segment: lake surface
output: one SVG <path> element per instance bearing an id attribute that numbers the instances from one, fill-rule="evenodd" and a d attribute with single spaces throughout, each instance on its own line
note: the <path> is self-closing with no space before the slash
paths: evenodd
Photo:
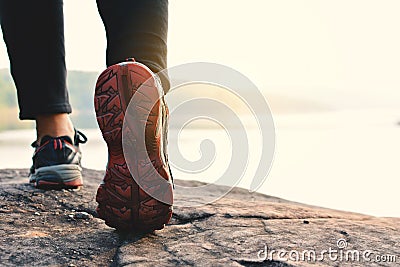
<path id="1" fill-rule="evenodd" d="M 382 216 L 400 217 L 400 124 L 400 110 L 355 110 L 349 111 L 304 114 L 298 115 L 274 115 L 276 130 L 276 151 L 274 161 L 269 176 L 258 192 L 294 201 L 325 207 Z M 207 138 L 213 141 L 217 151 L 214 163 L 206 171 L 199 173 L 185 173 L 176 168 L 172 158 L 174 176 L 178 179 L 197 180 L 214 183 L 224 170 L 229 162 L 231 143 L 222 129 L 186 129 L 181 134 L 179 140 L 169 139 L 170 145 L 178 145 L 184 157 L 190 160 L 200 159 L 199 145 L 202 140 Z M 0 132 L 0 168 L 28 168 L 31 164 L 31 157 L 33 150 L 29 145 L 35 137 L 33 129 Z M 89 137 L 89 142 L 83 146 L 83 167 L 102 170 L 107 162 L 106 148 L 98 129 L 82 130 Z M 247 172 L 238 185 L 248 189 L 257 164 L 257 128 L 248 128 L 251 155 Z"/>

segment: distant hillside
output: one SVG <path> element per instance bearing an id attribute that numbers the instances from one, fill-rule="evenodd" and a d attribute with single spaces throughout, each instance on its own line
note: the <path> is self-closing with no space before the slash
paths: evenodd
<path id="1" fill-rule="evenodd" d="M 98 74 L 97 72 L 68 71 L 68 85 L 70 96 L 70 101 L 73 107 L 72 119 L 77 128 L 92 128 L 96 127 L 96 123 L 93 106 L 93 99 L 94 87 Z M 0 118 L 0 130 L 30 128 L 33 126 L 32 122 L 21 122 L 18 118 L 18 111 L 16 91 L 15 87 L 8 69 L 0 69 L 0 111 L 2 115 Z"/>
<path id="2" fill-rule="evenodd" d="M 72 71 L 68 71 L 68 85 L 70 96 L 70 101 L 73 107 L 72 120 L 77 128 L 96 128 L 97 126 L 94 110 L 93 101 L 94 87 L 99 73 L 94 72 Z M 18 118 L 18 111 L 16 91 L 8 69 L 0 69 L 0 111 L 2 115 L 0 118 L 0 130 L 30 128 L 33 126 L 33 122 L 21 122 Z M 175 94 L 178 90 L 166 96 L 171 109 L 191 98 L 208 98 L 225 103 L 232 108 L 236 114 L 244 114 L 244 103 L 237 98 L 230 96 L 223 91 L 219 91 L 211 85 L 199 84 L 182 87 L 184 91 L 180 94 Z M 324 111 L 331 110 L 331 108 L 321 103 L 284 94 L 271 94 L 267 89 L 264 93 L 274 115 L 293 113 L 319 112 Z M 230 113 L 225 114 L 219 109 L 214 111 L 218 118 L 231 116 Z M 239 93 L 245 98 L 255 93 L 249 90 L 244 89 Z M 201 111 L 193 109 L 188 112 L 195 117 L 202 113 Z M 171 120 L 170 127 L 182 127 L 173 123 L 180 120 Z M 175 118 L 181 115 L 174 113 Z"/>

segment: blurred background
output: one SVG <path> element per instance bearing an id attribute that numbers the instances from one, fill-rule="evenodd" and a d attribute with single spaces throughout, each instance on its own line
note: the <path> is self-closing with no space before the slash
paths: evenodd
<path id="1" fill-rule="evenodd" d="M 258 192 L 309 204 L 382 216 L 400 216 L 399 199 L 400 157 L 400 15 L 400 2 L 396 0 L 344 0 L 328 1 L 310 0 L 252 1 L 171 0 L 169 14 L 169 66 L 198 61 L 214 62 L 231 67 L 245 75 L 256 84 L 270 105 L 276 128 L 276 155 L 269 176 Z M 106 147 L 103 142 L 95 120 L 92 97 L 97 76 L 104 69 L 106 43 L 104 30 L 94 1 L 64 0 L 66 50 L 70 96 L 74 110 L 72 118 L 76 126 L 89 136 L 90 142 L 82 147 L 84 155 L 83 165 L 88 168 L 103 169 L 107 160 Z M 0 168 L 30 168 L 32 150 L 28 146 L 35 138 L 32 122 L 19 122 L 15 91 L 9 72 L 9 64 L 5 46 L 1 36 L 0 49 Z M 216 157 L 226 158 L 227 139 L 220 130 L 209 127 L 194 127 L 181 135 L 182 140 L 170 140 L 170 145 L 179 145 L 183 155 L 193 160 L 199 157 L 199 142 L 206 136 L 213 140 L 218 148 Z M 195 175 L 173 170 L 177 179 L 193 179 L 213 183 L 224 165 L 223 159 L 206 173 Z M 249 169 L 239 186 L 246 188 L 251 181 L 254 171 L 249 163 Z M 195 91 L 197 96 L 202 94 L 200 90 L 187 90 L 188 95 Z M 235 101 L 226 99 L 229 104 Z"/>

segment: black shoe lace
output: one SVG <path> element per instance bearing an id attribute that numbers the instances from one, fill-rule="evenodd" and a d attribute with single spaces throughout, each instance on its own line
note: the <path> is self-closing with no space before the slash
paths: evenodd
<path id="1" fill-rule="evenodd" d="M 88 138 L 80 131 L 75 129 L 75 142 L 78 144 L 85 144 L 88 140 Z M 39 143 L 38 145 L 37 140 L 36 140 L 31 143 L 31 147 L 35 148 L 39 147 Z"/>
<path id="2" fill-rule="evenodd" d="M 84 144 L 86 143 L 88 139 L 83 133 L 78 130 L 74 130 L 76 131 L 76 142 L 79 144 Z"/>

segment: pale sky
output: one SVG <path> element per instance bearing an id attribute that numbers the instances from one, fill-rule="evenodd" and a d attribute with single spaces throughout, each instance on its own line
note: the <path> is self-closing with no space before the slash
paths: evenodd
<path id="1" fill-rule="evenodd" d="M 338 0 L 332 1 L 310 0 L 279 0 L 274 1 L 262 0 L 239 1 L 225 0 L 170 0 L 169 43 L 169 66 L 196 61 L 209 61 L 224 64 L 234 68 L 246 75 L 264 90 L 293 94 L 324 101 L 334 98 L 343 98 L 343 106 L 351 105 L 359 100 L 370 105 L 382 103 L 388 106 L 396 106 L 400 97 L 400 26 L 400 0 Z M 70 70 L 88 70 L 101 71 L 105 65 L 105 35 L 94 0 L 65 0 L 65 20 L 67 65 Z M 8 62 L 4 42 L 0 40 L 0 68 L 8 67 Z"/>

